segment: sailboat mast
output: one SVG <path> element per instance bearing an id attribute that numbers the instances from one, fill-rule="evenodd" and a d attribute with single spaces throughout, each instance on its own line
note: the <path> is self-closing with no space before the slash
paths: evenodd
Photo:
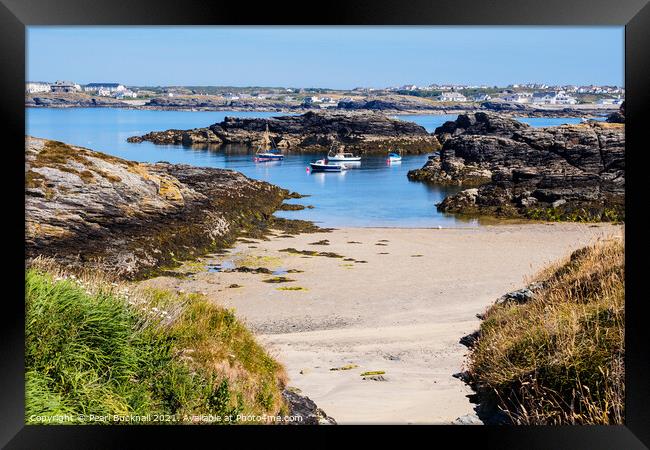
<path id="1" fill-rule="evenodd" d="M 263 145 L 265 150 L 268 150 L 270 146 L 270 138 L 268 125 L 267 123 L 263 137 Z"/>

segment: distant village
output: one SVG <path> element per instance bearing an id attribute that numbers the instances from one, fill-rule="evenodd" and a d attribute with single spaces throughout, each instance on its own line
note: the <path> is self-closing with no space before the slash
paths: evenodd
<path id="1" fill-rule="evenodd" d="M 216 95 L 227 101 L 234 101 L 251 99 L 260 100 L 273 100 L 291 103 L 298 103 L 307 108 L 336 108 L 361 96 L 378 96 L 395 94 L 427 98 L 432 101 L 454 103 L 495 101 L 526 104 L 553 105 L 574 105 L 580 103 L 591 103 L 605 105 L 619 105 L 624 101 L 625 89 L 617 86 L 605 86 L 549 85 L 541 83 L 514 84 L 504 87 L 481 85 L 443 84 L 431 84 L 426 86 L 408 85 L 383 88 L 368 88 L 360 87 L 350 90 L 342 90 L 311 88 L 249 88 L 201 87 L 148 87 L 140 88 L 130 87 L 114 82 L 108 83 L 94 82 L 83 85 L 68 81 L 60 81 L 52 82 L 26 82 L 26 94 L 53 93 L 78 93 L 124 100 L 157 96 L 189 96 Z"/>
<path id="2" fill-rule="evenodd" d="M 81 92 L 101 96 L 119 98 L 117 99 L 132 98 L 137 98 L 137 93 L 118 83 L 91 83 L 82 85 L 67 81 L 57 81 L 53 83 L 41 82 L 27 82 L 25 91 L 30 94 L 45 93 L 74 93 Z"/>

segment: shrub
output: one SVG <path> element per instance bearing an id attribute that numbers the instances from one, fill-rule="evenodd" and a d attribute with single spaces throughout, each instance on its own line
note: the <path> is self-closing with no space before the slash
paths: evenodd
<path id="1" fill-rule="evenodd" d="M 544 285 L 527 304 L 501 303 L 489 308 L 480 329 L 480 338 L 470 354 L 469 376 L 487 403 L 491 402 L 508 413 L 514 423 L 529 424 L 622 424 L 624 415 L 624 244 L 618 240 L 608 240 L 574 252 L 568 261 L 545 270 L 538 278 Z"/>

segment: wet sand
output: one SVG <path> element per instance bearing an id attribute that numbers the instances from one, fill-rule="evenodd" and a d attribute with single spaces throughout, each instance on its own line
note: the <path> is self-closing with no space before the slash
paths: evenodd
<path id="1" fill-rule="evenodd" d="M 286 366 L 290 379 L 289 385 L 297 388 L 339 423 L 422 423 L 447 424 L 466 414 L 472 414 L 474 405 L 466 398 L 472 390 L 453 375 L 463 370 L 467 348 L 458 342 L 461 337 L 476 330 L 481 325 L 476 316 L 502 294 L 523 287 L 529 278 L 546 265 L 597 239 L 624 233 L 621 226 L 564 223 L 556 224 L 498 225 L 469 229 L 344 228 L 328 233 L 307 234 L 291 237 L 276 236 L 267 241 L 241 242 L 226 255 L 206 258 L 202 263 L 189 265 L 196 273 L 187 279 L 159 277 L 142 284 L 204 293 L 221 305 L 231 308 L 258 334 L 260 340 Z M 266 267 L 293 281 L 265 283 L 277 275 L 234 272 L 207 272 L 204 265 L 225 263 L 254 268 Z M 339 254 L 343 257 L 305 255 L 279 251 L 286 248 Z M 381 376 L 365 380 L 361 374 L 367 371 L 384 371 Z M 329 246 L 312 244 L 327 239 Z M 346 370 L 330 370 L 346 366 L 352 367 Z"/>

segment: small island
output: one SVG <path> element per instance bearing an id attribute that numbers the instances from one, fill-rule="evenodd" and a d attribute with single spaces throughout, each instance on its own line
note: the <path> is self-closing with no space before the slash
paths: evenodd
<path id="1" fill-rule="evenodd" d="M 185 145 L 206 144 L 234 144 L 255 145 L 261 143 L 267 126 L 277 147 L 294 152 L 317 152 L 328 151 L 333 144 L 344 144 L 348 150 L 362 154 L 385 153 L 398 147 L 405 153 L 426 153 L 440 148 L 437 139 L 426 131 L 424 127 L 411 122 L 394 119 L 380 113 L 356 112 L 309 112 L 301 115 L 281 116 L 270 118 L 246 118 L 226 117 L 224 121 L 207 127 L 188 130 L 166 130 L 128 138 L 129 142 L 151 141 L 156 144 L 181 144 Z"/>

